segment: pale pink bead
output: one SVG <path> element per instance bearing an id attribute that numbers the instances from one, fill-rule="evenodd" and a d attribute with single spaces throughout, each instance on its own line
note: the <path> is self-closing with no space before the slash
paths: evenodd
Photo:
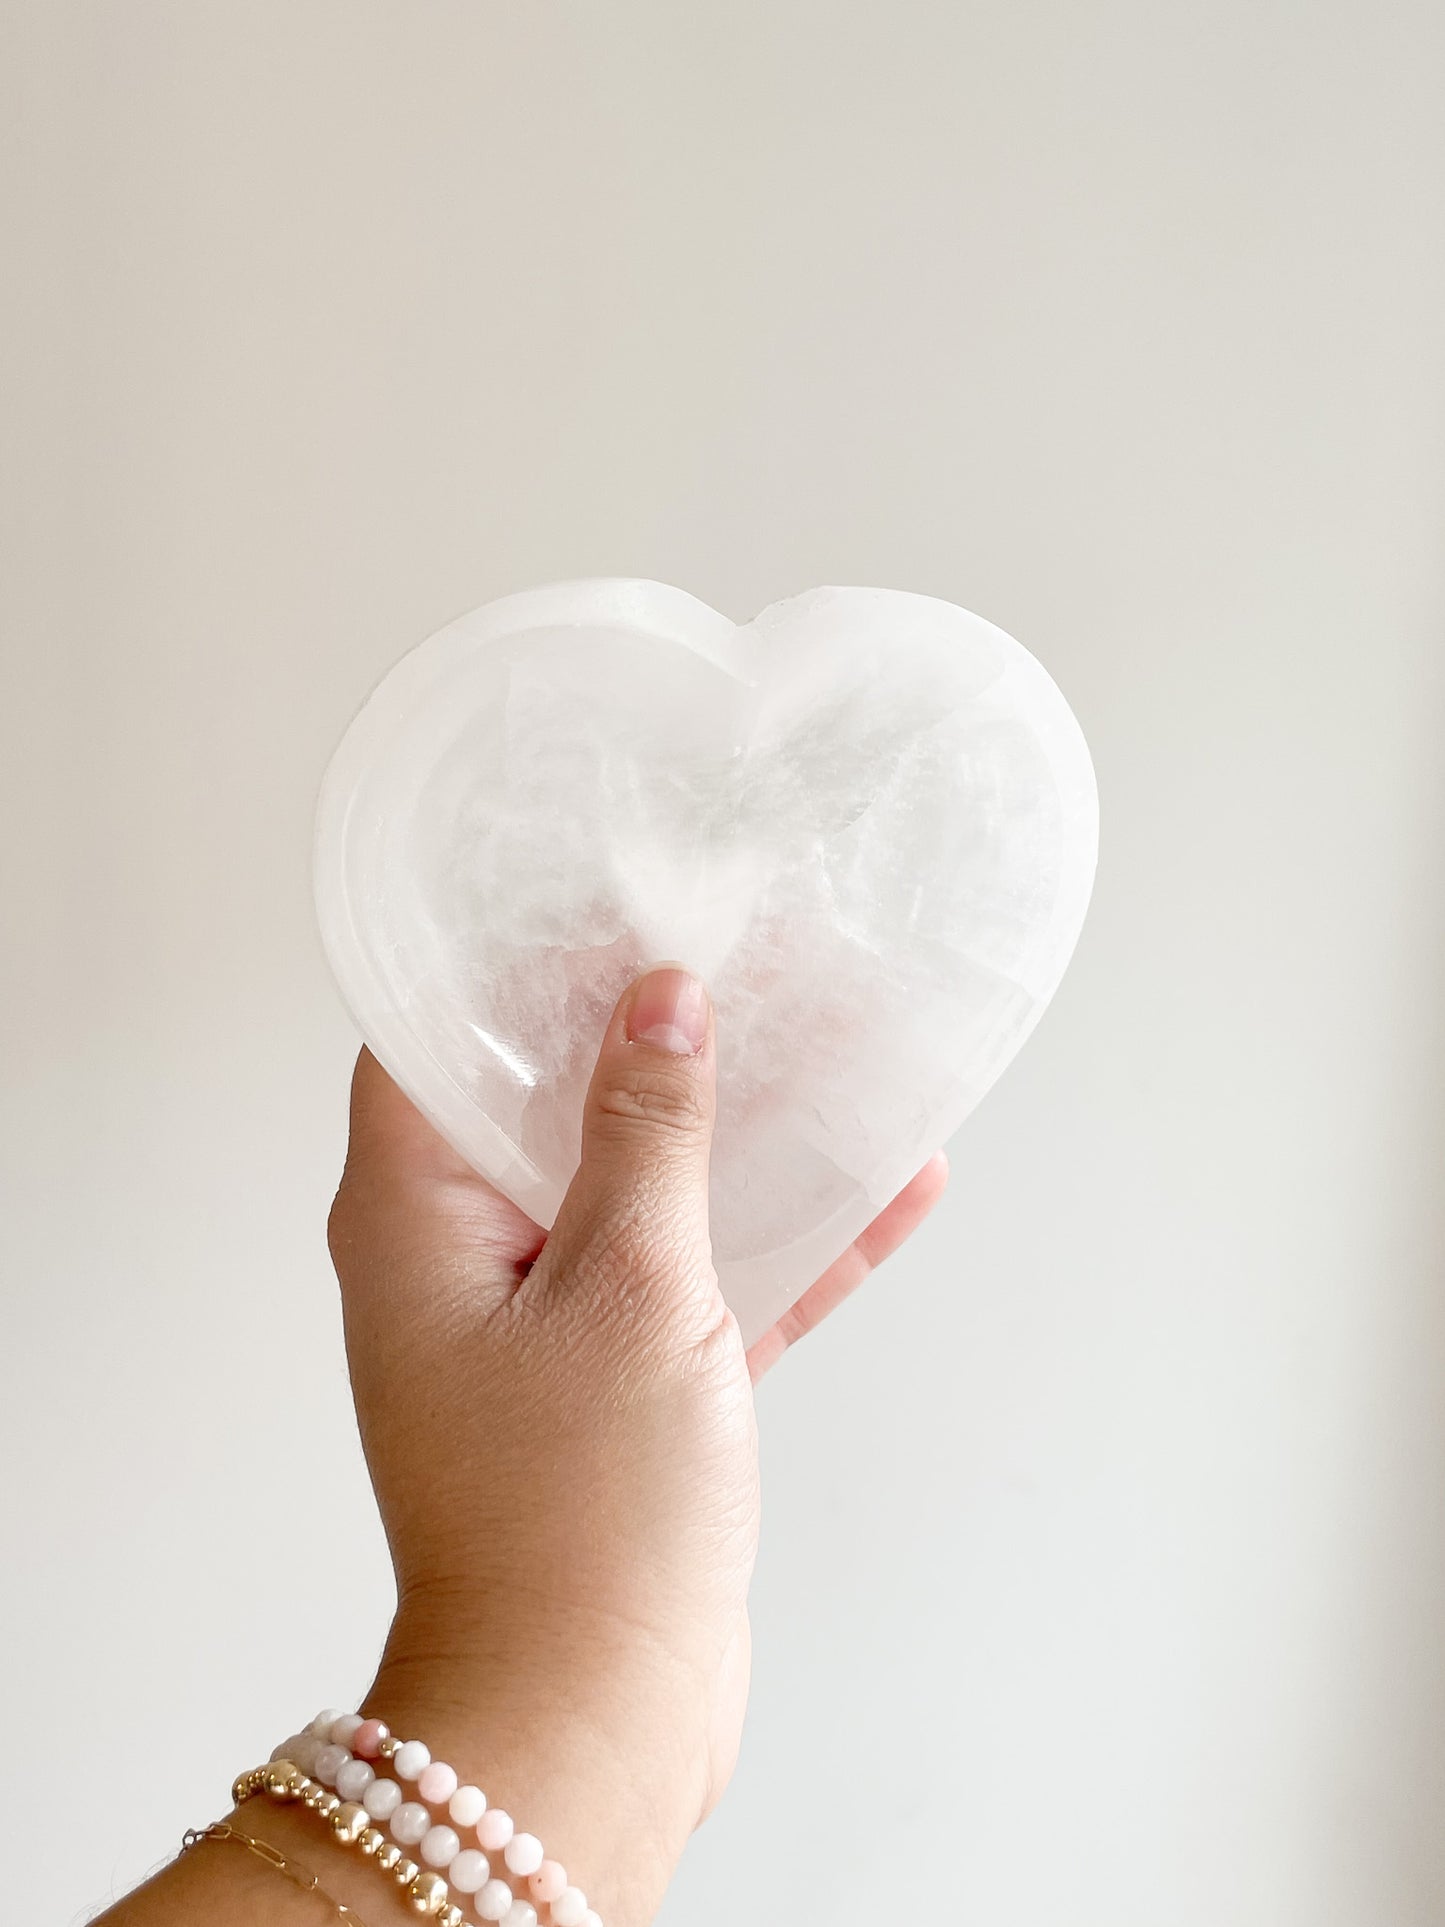
<path id="1" fill-rule="evenodd" d="M 541 1866 L 544 1857 L 541 1842 L 534 1836 L 527 1833 L 515 1833 L 504 1849 L 505 1864 L 514 1875 L 525 1876 L 532 1874 Z"/>
<path id="2" fill-rule="evenodd" d="M 601 1917 L 590 1907 L 584 1912 L 581 1927 L 602 1927 Z"/>
<path id="3" fill-rule="evenodd" d="M 419 1797 L 430 1805 L 441 1805 L 447 1802 L 458 1787 L 458 1776 L 451 1766 L 443 1762 L 434 1761 L 423 1769 L 418 1778 L 417 1784 Z"/>
<path id="4" fill-rule="evenodd" d="M 385 1723 L 378 1719 L 372 1718 L 363 1721 L 352 1738 L 351 1749 L 358 1759 L 373 1760 L 379 1758 L 382 1741 L 389 1737 L 389 1730 Z"/>
<path id="5" fill-rule="evenodd" d="M 270 1761 L 274 1763 L 283 1759 L 289 1760 L 294 1764 L 298 1764 L 297 1751 L 302 1742 L 304 1736 L 298 1734 L 290 1737 L 275 1748 L 270 1756 Z"/>
<path id="6" fill-rule="evenodd" d="M 329 1740 L 330 1729 L 335 1720 L 343 1716 L 343 1709 L 328 1708 L 322 1711 L 310 1722 L 309 1729 L 313 1734 L 324 1741 Z"/>
<path id="7" fill-rule="evenodd" d="M 489 1880 L 475 1897 L 474 1906 L 480 1920 L 491 1922 L 500 1922 L 511 1908 L 513 1897 L 510 1887 L 500 1880 Z"/>
<path id="8" fill-rule="evenodd" d="M 355 1802 L 361 1800 L 376 1776 L 374 1768 L 366 1761 L 353 1758 L 347 1760 L 338 1773 L 336 1779 L 336 1790 L 343 1800 Z"/>
<path id="9" fill-rule="evenodd" d="M 426 1807 L 416 1802 L 403 1802 L 391 1816 L 390 1827 L 393 1838 L 402 1845 L 411 1846 L 419 1844 L 432 1825 L 430 1813 Z"/>
<path id="10" fill-rule="evenodd" d="M 543 1904 L 551 1904 L 567 1887 L 567 1876 L 561 1864 L 553 1860 L 544 1859 L 528 1879 L 528 1890 L 533 1900 Z"/>
<path id="11" fill-rule="evenodd" d="M 290 1756 L 295 1764 L 305 1773 L 309 1775 L 314 1774 L 315 1765 L 323 1744 L 316 1735 L 309 1731 L 299 1736 L 297 1744 Z"/>
<path id="12" fill-rule="evenodd" d="M 332 1723 L 329 1736 L 332 1743 L 350 1749 L 352 1740 L 363 1722 L 359 1714 L 349 1713 L 338 1716 Z"/>
<path id="13" fill-rule="evenodd" d="M 345 1749 L 336 1744 L 329 1744 L 319 1749 L 314 1770 L 314 1777 L 329 1787 L 334 1787 L 338 1773 L 349 1757 Z"/>
<path id="14" fill-rule="evenodd" d="M 476 1849 L 464 1849 L 455 1856 L 448 1872 L 449 1885 L 460 1893 L 471 1894 L 477 1892 L 490 1878 L 490 1867 L 486 1856 Z"/>
<path id="15" fill-rule="evenodd" d="M 486 1811 L 477 1825 L 476 1831 L 481 1846 L 489 1852 L 500 1852 L 506 1847 L 514 1832 L 514 1824 L 510 1816 L 502 1809 L 493 1808 Z"/>
<path id="16" fill-rule="evenodd" d="M 399 1778 L 408 1781 L 416 1781 L 431 1761 L 430 1751 L 422 1741 L 412 1740 L 401 1744 L 392 1758 L 392 1765 Z"/>
<path id="17" fill-rule="evenodd" d="M 486 1810 L 485 1796 L 479 1788 L 469 1783 L 458 1787 L 451 1797 L 448 1806 L 449 1817 L 459 1827 L 475 1827 Z"/>
<path id="18" fill-rule="evenodd" d="M 435 1869 L 445 1869 L 460 1852 L 460 1840 L 455 1830 L 447 1825 L 432 1825 L 422 1839 L 420 1845 L 421 1858 L 426 1865 Z"/>
<path id="19" fill-rule="evenodd" d="M 578 1888 L 569 1885 L 551 1904 L 551 1917 L 554 1927 L 582 1927 L 588 1908 L 585 1894 Z"/>
<path id="20" fill-rule="evenodd" d="M 377 1820 L 388 1820 L 403 1802 L 402 1789 L 396 1781 L 386 1778 L 376 1778 L 365 1790 L 360 1800 L 369 1816 Z"/>
<path id="21" fill-rule="evenodd" d="M 537 1927 L 538 1916 L 534 1907 L 527 1900 L 516 1899 L 503 1919 L 502 1927 Z"/>

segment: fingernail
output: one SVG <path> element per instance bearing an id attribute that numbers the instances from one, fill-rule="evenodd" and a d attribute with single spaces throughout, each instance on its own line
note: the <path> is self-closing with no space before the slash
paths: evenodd
<path id="1" fill-rule="evenodd" d="M 626 1022 L 627 1038 L 676 1055 L 694 1055 L 701 1050 L 707 1035 L 709 1000 L 705 987 L 684 969 L 666 966 L 649 972 L 635 987 Z"/>

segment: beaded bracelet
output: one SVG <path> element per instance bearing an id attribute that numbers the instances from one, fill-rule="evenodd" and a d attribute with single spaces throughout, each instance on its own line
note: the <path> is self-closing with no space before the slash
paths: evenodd
<path id="1" fill-rule="evenodd" d="M 274 1760 L 282 1756 L 335 1791 L 339 1802 L 358 1803 L 371 1822 L 388 1825 L 395 1843 L 417 1849 L 428 1868 L 443 1875 L 449 1889 L 471 1897 L 480 1920 L 498 1927 L 536 1927 L 538 1917 L 533 1902 L 549 1908 L 552 1927 L 603 1927 L 600 1918 L 557 1861 L 547 1859 L 538 1838 L 516 1830 L 509 1813 L 489 1805 L 479 1787 L 461 1783 L 454 1768 L 434 1760 L 423 1742 L 397 1740 L 382 1721 L 328 1709 L 275 1750 Z M 498 1852 L 511 1876 L 525 1880 L 530 1900 L 518 1898 L 505 1880 L 493 1877 L 489 1855 Z M 398 1776 L 396 1781 L 379 1776 L 374 1762 L 387 1762 Z M 401 1780 L 415 1783 L 418 1797 L 413 1802 L 403 1799 Z M 463 1845 L 460 1830 L 473 1830 L 481 1850 Z M 450 1824 L 434 1821 L 430 1807 L 445 1805 Z"/>

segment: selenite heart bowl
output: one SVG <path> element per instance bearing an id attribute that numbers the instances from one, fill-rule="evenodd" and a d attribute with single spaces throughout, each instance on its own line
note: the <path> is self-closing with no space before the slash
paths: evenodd
<path id="1" fill-rule="evenodd" d="M 933 598 L 876 589 L 821 588 L 779 603 L 740 626 L 680 590 L 642 580 L 567 582 L 506 597 L 452 623 L 403 658 L 367 700 L 328 766 L 318 816 L 314 883 L 323 942 L 340 988 L 372 1052 L 461 1156 L 542 1226 L 550 1226 L 578 1162 L 581 1103 L 606 1018 L 628 982 L 652 962 L 677 959 L 706 979 L 716 1005 L 720 1102 L 710 1185 L 714 1252 L 722 1287 L 750 1343 L 829 1265 L 968 1114 L 1023 1044 L 1059 984 L 1085 917 L 1097 855 L 1097 797 L 1088 749 L 1068 705 L 1041 666 L 1009 636 L 975 615 Z"/>

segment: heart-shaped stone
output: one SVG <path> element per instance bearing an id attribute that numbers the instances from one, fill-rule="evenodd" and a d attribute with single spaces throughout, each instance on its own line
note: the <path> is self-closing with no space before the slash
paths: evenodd
<path id="1" fill-rule="evenodd" d="M 551 1224 L 578 1161 L 580 1104 L 605 1019 L 627 982 L 651 961 L 681 959 L 708 981 L 717 1007 L 720 1090 L 711 1192 L 715 1255 L 724 1290 L 750 1342 L 771 1324 L 962 1121 L 1018 1050 L 1057 987 L 1085 916 L 1096 859 L 1097 801 L 1090 759 L 1076 720 L 1043 668 L 1009 636 L 972 614 L 931 598 L 872 589 L 820 589 L 778 604 L 742 627 L 678 590 L 643 581 L 569 583 L 507 597 L 453 623 L 406 656 L 377 688 L 346 734 L 325 777 L 317 830 L 316 891 L 323 939 L 340 987 L 372 1051 L 461 1155 L 543 1226 Z"/>

